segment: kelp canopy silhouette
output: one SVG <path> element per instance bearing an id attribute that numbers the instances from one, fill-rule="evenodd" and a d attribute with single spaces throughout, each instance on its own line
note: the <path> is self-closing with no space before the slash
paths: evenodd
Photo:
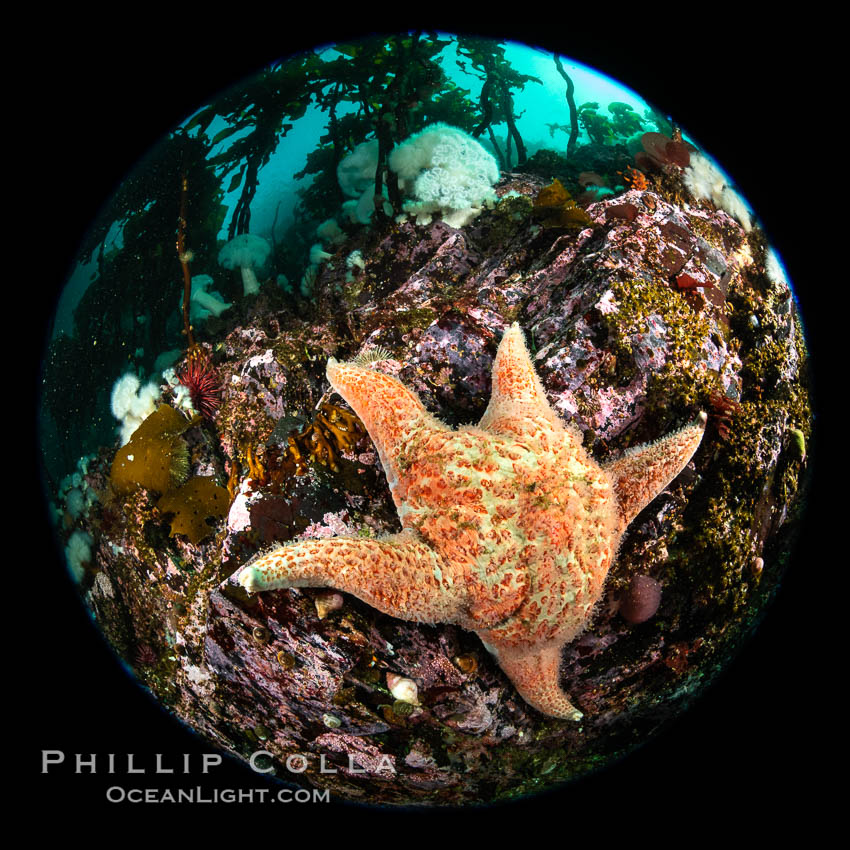
<path id="1" fill-rule="evenodd" d="M 516 121 L 520 116 L 515 111 L 513 89 L 522 90 L 529 81 L 543 85 L 541 80 L 533 76 L 518 73 L 505 58 L 505 47 L 490 40 L 473 37 L 458 37 L 458 53 L 466 59 L 458 60 L 458 67 L 469 73 L 475 73 L 482 81 L 482 88 L 479 100 L 480 121 L 470 132 L 475 138 L 487 132 L 502 171 L 510 170 L 512 166 L 512 148 L 516 150 L 516 166 L 523 166 L 527 158 L 525 145 L 519 132 Z M 493 124 L 506 124 L 508 132 L 503 151 L 494 134 Z M 473 70 L 468 70 L 467 61 Z"/>
<path id="2" fill-rule="evenodd" d="M 375 199 L 382 198 L 386 173 L 386 193 L 395 215 L 401 212 L 402 202 L 395 173 L 385 168 L 389 153 L 396 144 L 437 121 L 455 126 L 474 136 L 488 135 L 503 169 L 511 166 L 512 147 L 523 160 L 526 150 L 516 126 L 512 92 L 537 79 L 517 73 L 505 59 L 505 48 L 494 41 L 465 37 L 440 38 L 430 33 L 417 32 L 334 46 L 338 55 L 322 61 L 314 101 L 329 117 L 327 129 L 295 178 L 314 177 L 309 186 L 298 190 L 300 200 L 295 217 L 277 256 L 279 266 L 289 275 L 300 276 L 304 255 L 314 241 L 316 224 L 336 215 L 345 199 L 337 182 L 337 167 L 342 159 L 360 143 L 376 137 L 379 147 L 375 184 Z M 472 99 L 470 90 L 449 79 L 442 65 L 452 56 L 450 46 L 457 44 L 456 63 L 464 72 L 482 81 L 483 90 L 477 101 Z M 506 151 L 502 151 L 492 128 L 504 122 L 508 128 Z M 373 225 L 379 227 L 390 219 L 381 201 L 376 204 Z"/>
<path id="3" fill-rule="evenodd" d="M 181 176 L 186 174 L 188 189 L 186 203 L 192 217 L 190 246 L 197 256 L 213 255 L 226 211 L 220 184 L 208 156 L 212 147 L 205 135 L 193 136 L 180 129 L 166 137 L 124 181 L 108 201 L 82 243 L 77 258 L 79 263 L 96 262 L 93 277 L 73 313 L 73 333 L 60 333 L 49 344 L 44 366 L 44 403 L 59 437 L 56 452 L 67 452 L 71 467 L 79 455 L 113 439 L 114 422 L 108 417 L 92 417 L 91 411 L 109 409 L 110 382 L 127 367 L 128 356 L 141 349 L 152 361 L 161 352 L 182 346 L 177 305 L 183 282 L 175 245 L 181 198 Z"/>
<path id="4" fill-rule="evenodd" d="M 336 214 L 343 200 L 335 169 L 348 152 L 369 138 L 378 138 L 380 163 L 376 171 L 376 198 L 382 198 L 384 174 L 394 215 L 402 211 L 396 175 L 384 167 L 392 147 L 431 123 L 444 122 L 477 136 L 487 134 L 504 168 L 510 167 L 514 150 L 519 162 L 525 160 L 525 147 L 517 129 L 513 94 L 535 78 L 515 72 L 505 58 L 505 48 L 496 42 L 466 37 L 438 37 L 433 33 L 413 32 L 334 46 L 334 52 L 306 53 L 276 63 L 205 105 L 179 130 L 169 135 L 121 185 L 89 232 L 80 252 L 80 263 L 96 260 L 96 272 L 74 313 L 74 334 L 60 335 L 51 343 L 46 361 L 51 380 L 44 400 L 58 430 L 75 457 L 111 437 L 111 421 L 105 416 L 92 428 L 83 412 L 107 408 L 108 380 L 126 366 L 128 354 L 143 348 L 147 356 L 183 346 L 175 304 L 182 286 L 180 264 L 174 248 L 180 214 L 182 178 L 187 180 L 188 247 L 197 258 L 215 256 L 218 236 L 229 212 L 222 202 L 225 194 L 242 188 L 227 225 L 228 238 L 249 232 L 251 209 L 261 170 L 312 102 L 328 115 L 327 128 L 296 179 L 313 176 L 310 186 L 300 190 L 293 223 L 281 244 L 275 244 L 274 268 L 293 279 L 300 277 L 318 223 Z M 442 67 L 456 43 L 459 68 L 483 81 L 477 104 L 468 90 L 450 80 Z M 505 123 L 508 141 L 502 151 L 492 128 Z M 378 227 L 390 219 L 379 203 L 374 221 Z M 216 145 L 236 137 L 214 155 Z"/>
<path id="5" fill-rule="evenodd" d="M 311 186 L 300 192 L 303 205 L 317 221 L 333 215 L 344 199 L 336 178 L 337 166 L 347 153 L 369 138 L 377 138 L 379 147 L 375 198 L 381 198 L 387 158 L 393 147 L 413 133 L 434 122 L 445 122 L 470 132 L 474 124 L 475 105 L 469 98 L 469 91 L 456 85 L 448 79 L 437 58 L 453 40 L 417 33 L 334 46 L 339 55 L 322 63 L 321 75 L 323 82 L 316 94 L 316 104 L 329 115 L 327 132 L 320 137 L 318 147 L 308 155 L 306 167 L 294 177 L 315 176 Z M 396 174 L 387 172 L 387 191 L 395 213 L 402 211 Z M 375 209 L 377 222 L 387 219 L 381 203 Z"/>
<path id="6" fill-rule="evenodd" d="M 280 142 L 294 126 L 293 122 L 304 116 L 311 99 L 315 95 L 323 63 L 316 54 L 308 53 L 275 64 L 218 97 L 214 103 L 204 108 L 188 122 L 185 129 L 189 132 L 198 129 L 199 135 L 204 135 L 215 118 L 220 117 L 228 124 L 209 141 L 215 145 L 244 130 L 250 131 L 210 159 L 211 163 L 219 172 L 221 180 L 232 174 L 227 193 L 235 191 L 241 183 L 242 189 L 228 226 L 228 240 L 250 231 L 250 205 L 257 190 L 259 171 L 268 162 Z"/>

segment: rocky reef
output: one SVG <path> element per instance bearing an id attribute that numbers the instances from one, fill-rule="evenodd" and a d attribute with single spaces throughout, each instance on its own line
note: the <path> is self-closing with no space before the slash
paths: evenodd
<path id="1" fill-rule="evenodd" d="M 495 189 L 500 200 L 462 230 L 438 221 L 423 227 L 408 221 L 357 230 L 323 263 L 314 283 L 312 313 L 297 315 L 271 281 L 246 298 L 205 348 L 223 388 L 214 418 L 187 423 L 184 478 L 212 477 L 229 490 L 230 506 L 196 543 L 175 529 L 153 491 L 140 488 L 119 498 L 108 478 L 116 449 L 105 449 L 85 466 L 85 484 L 99 496 L 68 526 L 92 539 L 79 584 L 87 605 L 112 645 L 161 703 L 219 747 L 244 758 L 262 749 L 279 778 L 327 789 L 340 798 L 378 804 L 460 804 L 502 800 L 549 788 L 593 770 L 630 751 L 688 705 L 746 639 L 778 586 L 803 505 L 811 415 L 804 344 L 792 292 L 772 269 L 763 235 L 699 200 L 670 176 L 591 203 L 578 215 L 552 217 L 534 206 L 547 181 L 525 174 L 506 174 Z M 493 357 L 502 332 L 514 321 L 521 323 L 552 406 L 584 433 L 585 445 L 599 462 L 663 436 L 706 409 L 710 420 L 702 445 L 684 472 L 637 517 L 624 538 L 593 625 L 564 654 L 561 684 L 584 715 L 580 723 L 550 719 L 526 705 L 474 635 L 452 626 L 424 626 L 384 616 L 357 599 L 326 588 L 276 591 L 249 597 L 231 578 L 252 555 L 278 541 L 338 535 L 379 536 L 401 528 L 370 437 L 323 378 L 327 359 L 363 357 L 415 390 L 430 411 L 452 426 L 479 420 L 487 403 Z M 358 250 L 363 265 L 345 263 Z"/>

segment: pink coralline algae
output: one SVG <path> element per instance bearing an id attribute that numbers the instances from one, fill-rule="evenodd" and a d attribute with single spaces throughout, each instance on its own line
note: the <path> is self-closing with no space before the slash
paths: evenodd
<path id="1" fill-rule="evenodd" d="M 353 232 L 338 252 L 360 251 L 366 266 L 348 283 L 344 264 L 324 264 L 318 273 L 310 316 L 268 300 L 266 287 L 215 348 L 216 368 L 223 380 L 222 406 L 192 444 L 192 464 L 238 484 L 230 515 L 200 547 L 160 533 L 151 498 L 141 491 L 124 506 L 106 502 L 77 520 L 94 541 L 81 588 L 91 611 L 121 656 L 132 662 L 142 644 L 150 646 L 159 662 L 142 670 L 146 685 L 192 728 L 239 758 L 265 748 L 281 778 L 329 790 L 334 797 L 380 804 L 458 805 L 505 799 L 556 786 L 623 752 L 623 742 L 648 739 L 720 670 L 728 649 L 740 639 L 761 592 L 776 586 L 776 552 L 786 551 L 805 455 L 793 433 L 810 434 L 804 402 L 794 409 L 787 398 L 802 398 L 805 356 L 791 292 L 763 276 L 763 245 L 725 213 L 695 202 L 675 183 L 679 165 L 664 164 L 652 190 L 631 190 L 587 206 L 593 225 L 575 234 L 541 228 L 520 211 L 547 181 L 516 173 L 503 182 L 525 198 L 508 198 L 460 232 L 440 222 L 420 227 L 407 222 Z M 369 435 L 345 452 L 336 471 L 310 462 L 302 474 L 270 483 L 248 473 L 247 451 L 268 461 L 324 398 L 344 407 L 327 382 L 325 368 L 330 357 L 349 361 L 379 346 L 390 358 L 371 364 L 368 374 L 402 382 L 458 440 L 473 435 L 493 392 L 492 366 L 501 340 L 515 321 L 524 329 L 530 359 L 552 415 L 600 466 L 680 429 L 708 403 L 709 423 L 701 448 L 683 470 L 627 527 L 597 602 L 582 621 L 585 631 L 548 658 L 550 675 L 515 682 L 472 630 L 456 624 L 415 622 L 406 610 L 394 616 L 343 588 L 280 589 L 249 595 L 232 577 L 252 559 L 284 545 L 327 547 L 349 536 L 369 550 L 416 518 L 394 499 L 424 483 L 403 457 L 398 476 L 388 478 Z M 438 538 L 467 549 L 482 524 L 446 516 L 416 514 Z M 538 698 L 546 681 L 582 715 L 579 721 L 543 715 L 522 694 Z M 361 568 L 370 585 L 401 596 L 420 592 L 428 573 L 403 583 L 377 582 L 371 560 Z M 387 674 L 415 682 L 419 705 L 395 705 Z M 553 493 L 536 485 L 521 497 L 540 517 Z M 110 459 L 104 455 L 91 463 L 91 486 L 103 490 Z M 306 754 L 308 770 L 297 776 L 285 772 L 286 758 Z M 743 522 L 728 504 L 730 489 L 747 509 Z M 731 402 L 711 405 L 713 391 Z"/>
<path id="2" fill-rule="evenodd" d="M 322 523 L 314 523 L 308 526 L 304 531 L 302 535 L 302 539 L 321 539 L 344 534 L 357 534 L 357 529 L 346 522 L 348 515 L 346 510 L 338 514 L 328 513 L 324 515 Z"/>
<path id="3" fill-rule="evenodd" d="M 232 533 L 242 531 L 250 526 L 250 504 L 251 490 L 249 480 L 245 479 L 242 483 L 232 502 L 228 516 L 227 525 L 228 531 Z"/>
<path id="4" fill-rule="evenodd" d="M 618 308 L 613 291 L 608 290 L 597 303 L 596 307 L 602 315 L 607 315 L 616 312 Z"/>
<path id="5" fill-rule="evenodd" d="M 252 356 L 244 364 L 239 375 L 234 377 L 232 384 L 239 382 L 241 391 L 253 393 L 264 402 L 265 408 L 269 415 L 276 419 L 281 418 L 285 412 L 281 392 L 286 383 L 286 375 L 270 348 L 262 353 Z"/>
<path id="6" fill-rule="evenodd" d="M 574 417 L 575 424 L 609 439 L 630 426 L 642 408 L 649 376 L 673 362 L 668 321 L 661 313 L 649 313 L 631 326 L 623 312 L 615 289 L 627 295 L 660 287 L 675 288 L 672 274 L 691 274 L 702 289 L 694 287 L 706 325 L 702 338 L 694 341 L 697 356 L 704 359 L 705 367 L 717 372 L 722 386 L 731 395 L 738 395 L 740 360 L 725 342 L 725 314 L 714 298 L 727 290 L 730 280 L 741 275 L 750 260 L 745 253 L 722 254 L 702 236 L 715 228 L 719 245 L 728 230 L 726 214 L 690 210 L 691 221 L 682 211 L 652 192 L 632 190 L 623 195 L 639 212 L 634 221 L 609 225 L 596 239 L 593 251 L 582 251 L 583 234 L 568 243 L 539 271 L 531 274 L 528 308 L 532 333 L 538 348 L 536 357 L 555 394 L 554 407 Z M 609 351 L 595 343 L 600 318 L 613 318 L 625 335 L 620 345 L 627 347 L 638 368 L 628 382 L 620 382 L 612 397 L 608 381 L 598 380 L 614 364 Z M 603 223 L 613 199 L 593 204 L 587 209 L 595 221 Z M 561 247 L 557 241 L 550 250 L 550 255 Z"/>
<path id="7" fill-rule="evenodd" d="M 578 721 L 582 716 L 558 684 L 562 648 L 585 629 L 597 603 L 620 539 L 628 524 L 682 469 L 701 443 L 706 414 L 678 431 L 601 467 L 582 448 L 577 432 L 564 427 L 548 403 L 529 356 L 519 325 L 514 324 L 504 333 L 494 360 L 490 404 L 475 430 L 452 431 L 427 412 L 419 399 L 401 382 L 355 363 L 328 362 L 327 377 L 332 386 L 357 412 L 376 445 L 402 523 L 403 533 L 377 540 L 346 536 L 287 543 L 253 559 L 234 576 L 250 594 L 291 587 L 330 587 L 349 592 L 383 612 L 418 622 L 458 624 L 477 633 L 526 702 L 548 715 Z"/>
<path id="8" fill-rule="evenodd" d="M 416 368 L 413 385 L 424 398 L 442 394 L 442 387 L 448 387 L 452 394 L 456 415 L 463 415 L 463 409 L 486 393 L 489 381 L 492 360 L 488 350 L 489 339 L 482 336 L 479 323 L 452 316 L 447 316 L 442 320 L 435 323 L 420 337 L 415 346 L 411 363 Z M 399 374 L 402 379 L 413 370 L 409 368 Z M 420 374 L 426 377 L 424 381 L 415 380 Z"/>

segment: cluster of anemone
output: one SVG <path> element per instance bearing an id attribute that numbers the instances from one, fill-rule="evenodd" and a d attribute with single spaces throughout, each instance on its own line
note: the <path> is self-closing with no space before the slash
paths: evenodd
<path id="1" fill-rule="evenodd" d="M 697 199 L 710 201 L 716 208 L 721 209 L 738 221 L 746 232 L 750 232 L 752 228 L 751 212 L 741 197 L 733 188 L 729 179 L 708 157 L 702 154 L 696 154 L 691 157 L 689 166 L 683 170 L 683 182 L 688 189 Z"/>
<path id="2" fill-rule="evenodd" d="M 154 411 L 161 395 L 160 386 L 152 381 L 142 386 L 141 381 L 135 373 L 128 372 L 117 380 L 113 386 L 110 403 L 113 416 L 120 422 L 119 433 L 122 445 L 126 444 L 142 422 Z"/>
<path id="3" fill-rule="evenodd" d="M 259 294 L 259 284 L 256 274 L 256 270 L 264 265 L 271 251 L 271 244 L 262 237 L 252 234 L 240 234 L 228 242 L 220 251 L 218 257 L 219 264 L 229 270 L 239 269 L 242 278 L 244 295 Z"/>
<path id="4" fill-rule="evenodd" d="M 460 129 L 441 123 L 434 123 L 399 144 L 390 152 L 387 163 L 389 170 L 397 175 L 399 187 L 406 199 L 403 204 L 403 212 L 415 218 L 417 224 L 428 224 L 434 215 L 454 227 L 462 227 L 472 221 L 487 204 L 495 201 L 494 186 L 501 176 L 496 160 L 479 142 Z M 368 224 L 375 208 L 375 179 L 379 164 L 378 141 L 374 139 L 361 143 L 339 163 L 337 177 L 341 189 L 350 200 L 343 205 L 344 212 L 355 222 Z M 385 213 L 390 216 L 393 211 L 387 198 L 384 202 Z"/>
<path id="5" fill-rule="evenodd" d="M 437 123 L 427 127 L 395 147 L 388 157 L 388 167 L 398 175 L 399 185 L 410 199 L 404 203 L 403 210 L 416 217 L 417 223 L 428 223 L 434 213 L 452 227 L 462 227 L 474 219 L 488 202 L 496 201 L 492 187 L 499 181 L 500 173 L 496 160 L 480 143 L 460 129 L 445 124 Z"/>
<path id="6" fill-rule="evenodd" d="M 225 301 L 221 293 L 211 288 L 214 284 L 213 277 L 202 274 L 191 277 L 190 313 L 190 322 L 194 325 L 207 319 L 211 316 L 218 317 L 233 305 Z M 181 295 L 178 307 L 182 311 L 183 296 Z"/>

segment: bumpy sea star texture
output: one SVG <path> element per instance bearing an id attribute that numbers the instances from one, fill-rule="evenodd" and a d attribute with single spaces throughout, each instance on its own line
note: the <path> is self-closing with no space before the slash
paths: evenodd
<path id="1" fill-rule="evenodd" d="M 350 592 L 383 612 L 419 622 L 458 624 L 477 633 L 527 702 L 550 716 L 579 720 L 582 714 L 570 704 L 559 683 L 562 648 L 582 632 L 592 617 L 624 528 L 685 466 L 702 439 L 706 417 L 652 445 L 639 448 L 603 469 L 582 448 L 580 432 L 565 427 L 550 407 L 529 356 L 518 324 L 505 332 L 495 358 L 490 403 L 478 426 L 452 431 L 429 414 L 416 395 L 397 380 L 354 363 L 328 362 L 327 379 L 360 416 L 375 444 L 405 531 L 380 541 L 343 537 L 286 544 L 260 556 L 239 572 L 239 583 L 250 592 L 282 588 L 330 586 Z"/>
<path id="2" fill-rule="evenodd" d="M 725 214 L 674 192 L 632 191 L 587 207 L 594 226 L 573 233 L 539 227 L 529 204 L 545 181 L 509 174 L 496 191 L 517 193 L 461 231 L 439 222 L 423 228 L 406 222 L 381 233 L 365 228 L 340 246 L 315 283 L 316 310 L 308 321 L 267 286 L 221 327 L 214 362 L 224 388 L 214 424 L 187 432 L 192 475 L 230 476 L 232 459 L 250 448 L 264 464 L 292 430 L 306 425 L 329 387 L 325 372 L 330 357 L 346 362 L 380 346 L 385 354 L 366 370 L 369 380 L 392 375 L 446 427 L 439 440 L 472 440 L 493 394 L 492 370 L 499 343 L 514 322 L 520 324 L 552 418 L 579 441 L 592 472 L 709 414 L 700 447 L 679 475 L 626 526 L 597 602 L 580 575 L 564 590 L 581 589 L 594 614 L 575 640 L 565 628 L 556 699 L 568 698 L 581 720 L 557 719 L 529 704 L 527 691 L 483 647 L 479 634 L 505 627 L 541 588 L 506 584 L 503 614 L 480 582 L 478 615 L 504 619 L 426 623 L 345 590 L 328 607 L 329 588 L 302 587 L 249 594 L 232 579 L 255 555 L 284 544 L 338 546 L 347 538 L 377 547 L 390 534 L 441 537 L 445 513 L 426 509 L 438 495 L 411 495 L 407 468 L 385 476 L 379 428 L 342 456 L 337 472 L 313 463 L 305 474 L 274 483 L 239 474 L 230 513 L 196 546 L 169 532 L 152 496 L 142 489 L 124 500 L 105 498 L 68 525 L 92 536 L 92 558 L 81 585 L 88 604 L 110 641 L 160 701 L 218 746 L 245 758 L 260 749 L 272 753 L 278 777 L 328 789 L 341 798 L 377 803 L 456 804 L 504 799 L 554 786 L 626 753 L 686 706 L 744 640 L 777 586 L 799 513 L 806 462 L 799 441 L 811 439 L 804 348 L 789 288 L 764 274 L 764 246 Z M 635 625 L 618 611 L 632 612 L 636 576 L 657 582 L 661 597 L 655 614 Z M 113 448 L 88 466 L 87 487 L 104 494 Z M 450 521 L 454 546 L 483 545 L 476 537 L 495 527 L 490 510 L 473 534 Z M 417 705 L 397 701 L 388 686 L 388 673 L 416 683 Z M 554 490 L 536 487 L 520 496 L 542 522 L 545 500 Z M 367 264 L 348 281 L 344 258 L 357 248 Z M 710 400 L 717 392 L 728 398 L 722 435 Z M 298 775 L 285 771 L 286 757 L 305 754 L 309 769 Z M 626 203 L 637 210 L 630 220 L 606 212 Z M 421 590 L 428 572 L 413 574 L 409 592 Z M 439 461 L 425 454 L 420 469 Z"/>

